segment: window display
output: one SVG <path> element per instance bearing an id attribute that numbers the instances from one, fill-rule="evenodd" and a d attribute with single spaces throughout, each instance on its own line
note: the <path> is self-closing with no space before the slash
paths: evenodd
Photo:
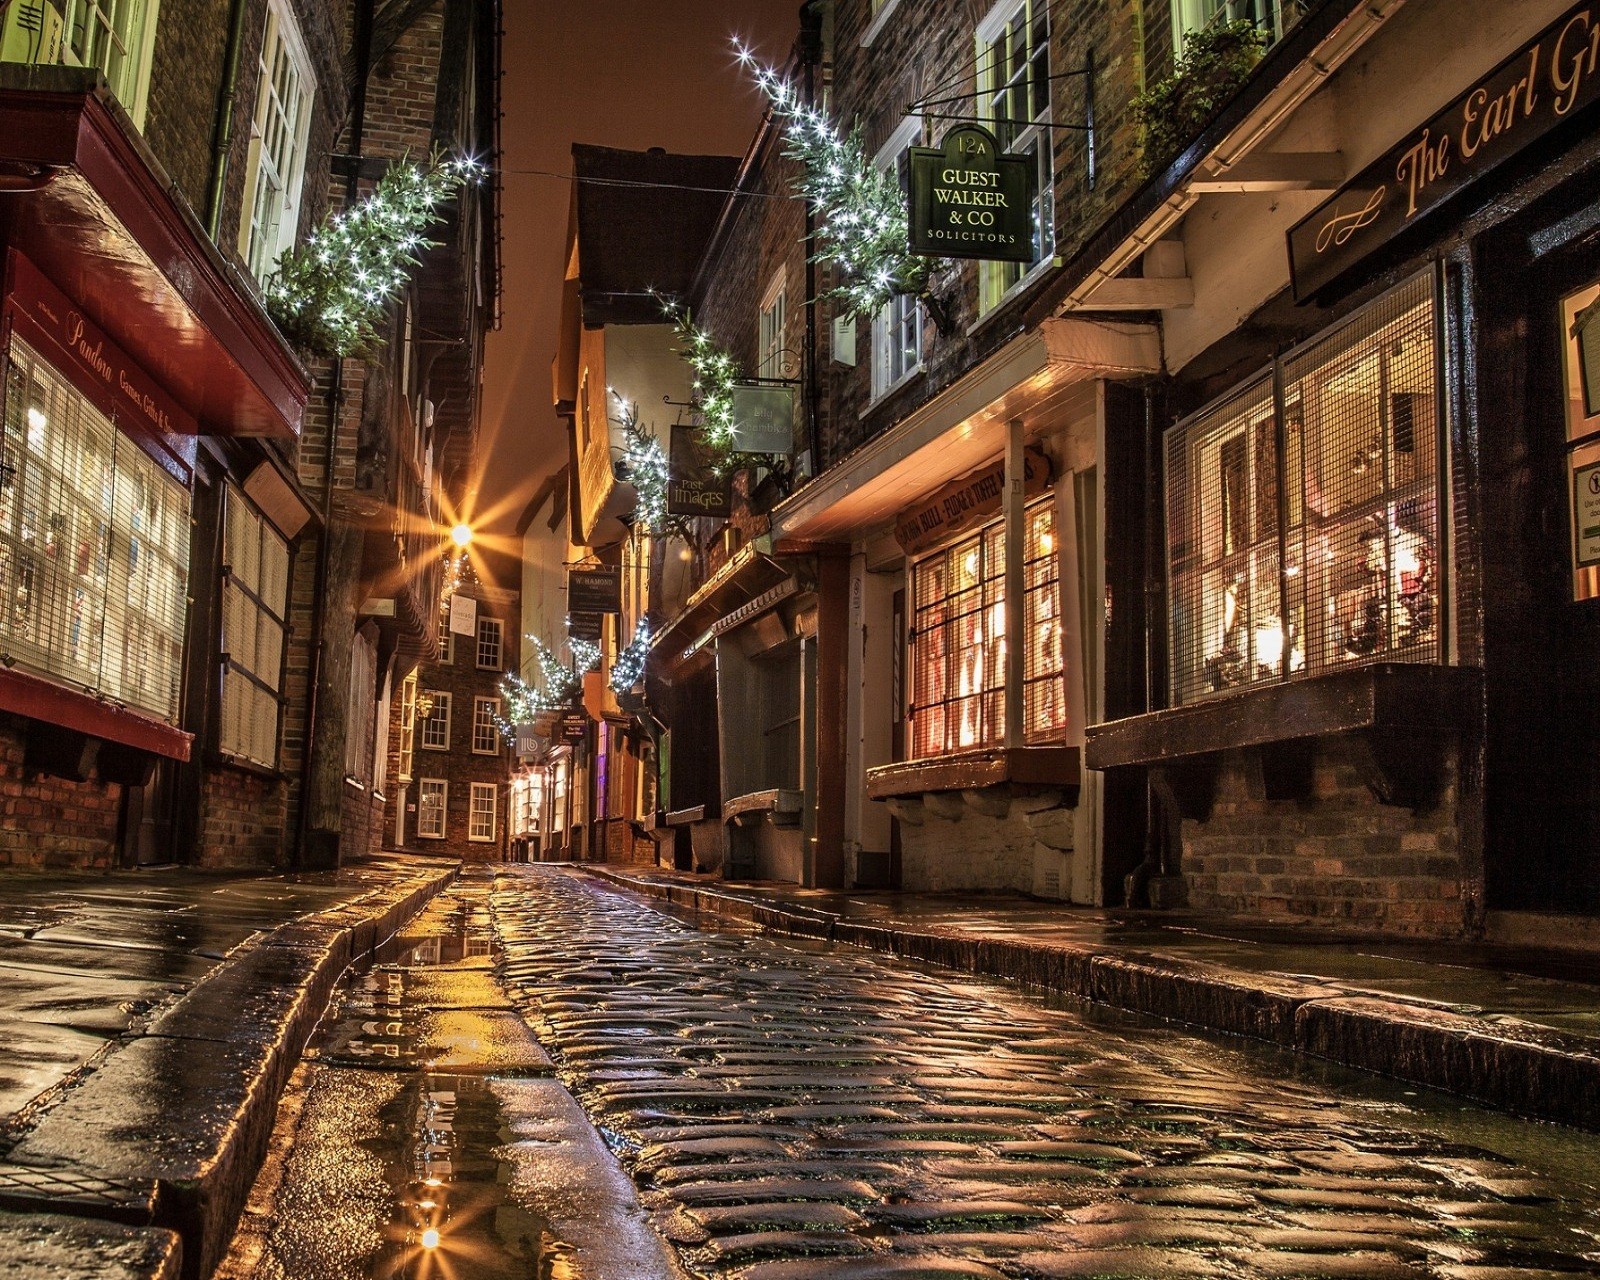
<path id="1" fill-rule="evenodd" d="M 0 649 L 21 668 L 37 671 L 176 723 L 186 609 L 190 494 L 48 366 L 30 346 L 14 336 L 7 354 L 0 466 Z"/>
<path id="2" fill-rule="evenodd" d="M 1261 682 L 1311 674 L 1366 660 L 1439 660 L 1439 499 L 1435 316 L 1430 280 L 1421 276 L 1275 365 L 1269 372 L 1173 429 L 1168 438 L 1168 531 L 1173 702 L 1179 704 Z"/>
<path id="3" fill-rule="evenodd" d="M 912 573 L 914 627 L 911 637 L 911 756 L 917 758 L 1000 745 L 1004 740 L 1004 699 L 1006 660 L 1003 522 L 994 522 L 967 539 L 917 561 Z M 1024 739 L 1029 742 L 1050 740 L 1065 734 L 1066 720 L 1057 556 L 1052 502 L 1048 499 L 1029 506 L 1024 520 Z"/>

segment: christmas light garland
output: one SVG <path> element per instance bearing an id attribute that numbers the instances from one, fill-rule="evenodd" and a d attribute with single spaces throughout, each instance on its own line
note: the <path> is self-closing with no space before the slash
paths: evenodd
<path id="1" fill-rule="evenodd" d="M 517 724 L 530 723 L 546 712 L 566 706 L 580 687 L 583 675 L 597 667 L 602 653 L 599 645 L 576 638 L 569 639 L 568 646 L 573 658 L 571 667 L 562 662 L 557 653 L 536 636 L 525 636 L 534 647 L 539 670 L 539 685 L 532 684 L 517 674 L 508 674 L 501 679 L 498 689 L 504 701 L 506 716 L 496 716 L 497 726 L 506 742 L 514 744 Z"/>
<path id="2" fill-rule="evenodd" d="M 613 694 L 620 698 L 627 694 L 643 680 L 652 637 L 648 618 L 642 617 L 637 620 L 635 633 L 631 642 L 618 653 L 613 660 L 609 676 L 609 683 Z"/>
<path id="3" fill-rule="evenodd" d="M 634 487 L 638 500 L 634 515 L 634 532 L 652 536 L 667 532 L 667 489 L 669 481 L 669 461 L 656 436 L 639 424 L 637 405 L 624 404 L 621 423 L 625 434 L 626 444 L 621 466 L 626 480 Z"/>
<path id="4" fill-rule="evenodd" d="M 930 285 L 934 260 L 909 253 L 906 202 L 896 174 L 876 167 L 866 155 L 861 125 L 841 134 L 824 114 L 806 103 L 796 88 L 770 68 L 758 64 L 747 49 L 736 45 L 740 61 L 749 69 L 784 129 L 787 155 L 799 163 L 803 173 L 794 188 L 816 207 L 818 256 L 834 262 L 846 278 L 831 294 L 842 301 L 849 315 L 871 317 L 896 296 L 911 295 L 933 304 Z"/>
<path id="5" fill-rule="evenodd" d="M 402 161 L 392 165 L 365 198 L 325 219 L 304 244 L 284 252 L 264 284 L 264 299 L 269 315 L 288 341 L 314 355 L 340 357 L 366 352 L 379 342 L 385 309 L 400 292 L 423 251 L 434 244 L 423 233 L 442 217 L 438 207 L 457 193 L 463 185 L 480 180 L 487 170 L 472 158 L 446 158 L 435 153 L 425 165 Z"/>

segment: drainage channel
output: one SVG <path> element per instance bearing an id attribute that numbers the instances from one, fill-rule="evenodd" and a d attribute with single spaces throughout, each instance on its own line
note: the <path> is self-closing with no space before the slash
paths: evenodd
<path id="1" fill-rule="evenodd" d="M 572 1103 L 550 1075 L 550 1063 L 507 1001 L 495 974 L 487 879 L 469 876 L 434 903 L 364 971 L 351 973 L 297 1071 L 279 1112 L 271 1151 L 254 1187 L 228 1256 L 216 1274 L 222 1280 L 466 1280 L 513 1275 L 559 1280 L 579 1277 L 574 1250 L 552 1227 L 545 1165 L 552 1160 L 592 1161 L 593 1133 L 550 1126 Z"/>

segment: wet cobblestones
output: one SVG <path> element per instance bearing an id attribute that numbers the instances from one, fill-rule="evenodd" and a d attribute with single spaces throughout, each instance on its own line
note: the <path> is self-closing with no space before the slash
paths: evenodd
<path id="1" fill-rule="evenodd" d="M 1518 1280 L 1600 1272 L 1600 1196 L 1570 1168 L 1600 1169 L 1600 1140 L 1549 1130 L 1562 1157 L 1541 1163 L 1535 1126 L 1524 1126 L 1519 1159 L 1483 1146 L 1471 1108 L 1458 1119 L 1415 1111 L 1396 1098 L 1332 1088 L 1282 1056 L 1210 1041 L 1157 1025 L 1057 1009 L 1006 987 L 857 954 L 729 932 L 708 932 L 570 872 L 537 867 L 509 870 L 496 880 L 495 917 L 510 995 L 639 1186 L 654 1222 L 692 1273 L 756 1280 L 941 1280 L 945 1277 L 1436 1277 L 1440 1280 Z"/>

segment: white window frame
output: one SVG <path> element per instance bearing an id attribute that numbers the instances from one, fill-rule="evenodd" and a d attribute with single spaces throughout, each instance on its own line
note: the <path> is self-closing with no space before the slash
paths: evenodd
<path id="1" fill-rule="evenodd" d="M 869 23 L 859 42 L 862 48 L 870 48 L 876 41 L 899 6 L 902 0 L 870 0 L 871 16 Z"/>
<path id="2" fill-rule="evenodd" d="M 281 254 L 295 243 L 298 231 L 314 85 L 312 65 L 293 16 L 284 0 L 268 0 L 258 64 L 258 89 L 251 130 L 239 230 L 239 252 L 251 274 L 264 284 Z M 288 102 L 280 97 L 279 71 L 292 73 Z"/>
<path id="3" fill-rule="evenodd" d="M 444 752 L 450 751 L 451 709 L 452 697 L 451 692 L 434 689 L 423 690 L 433 700 L 431 715 L 423 720 L 421 730 L 418 734 L 416 746 L 421 750 Z M 430 732 L 431 727 L 442 722 L 442 729 L 436 734 Z M 431 738 L 442 738 L 441 742 L 430 741 Z"/>
<path id="4" fill-rule="evenodd" d="M 500 748 L 498 721 L 501 700 L 497 697 L 479 697 L 474 697 L 474 710 L 471 749 L 473 754 L 493 756 L 499 754 Z"/>
<path id="5" fill-rule="evenodd" d="M 787 320 L 787 288 L 786 269 L 780 266 L 763 295 L 758 317 L 758 351 L 756 375 L 760 378 L 779 379 L 784 377 L 785 335 Z"/>
<path id="6" fill-rule="evenodd" d="M 113 93 L 139 129 L 143 130 L 147 111 L 151 64 L 160 0 L 72 0 L 54 0 L 62 15 L 61 59 L 69 65 L 94 65 L 100 69 Z M 109 59 L 85 56 L 87 51 L 74 46 L 74 30 L 84 21 L 92 23 L 122 46 L 122 62 L 120 66 L 109 65 Z"/>
<path id="7" fill-rule="evenodd" d="M 418 839 L 442 840 L 447 839 L 449 783 L 447 779 L 423 777 L 418 779 L 416 833 Z M 435 807 L 429 800 L 430 794 L 438 794 L 437 808 L 438 824 L 437 831 L 426 828 L 424 823 L 425 815 L 431 816 L 435 811 Z"/>
<path id="8" fill-rule="evenodd" d="M 872 323 L 872 398 L 876 400 L 890 393 L 923 368 L 923 332 L 925 317 L 923 304 L 916 298 L 902 294 L 894 297 L 874 315 Z M 909 148 L 919 143 L 922 137 L 923 124 L 921 116 L 908 116 L 874 157 L 874 166 L 882 172 L 898 174 L 903 188 L 909 172 L 900 168 L 902 156 L 909 167 Z M 903 363 L 895 357 L 903 350 L 900 344 L 908 334 L 914 339 L 915 359 Z"/>
<path id="9" fill-rule="evenodd" d="M 1172 17 L 1173 47 L 1176 56 L 1182 56 L 1188 36 L 1209 27 L 1214 23 L 1248 19 L 1254 20 L 1264 32 L 1269 42 L 1280 39 L 1286 28 L 1283 11 L 1285 0 L 1174 0 L 1171 7 Z"/>
<path id="10" fill-rule="evenodd" d="M 475 665 L 478 670 L 499 671 L 504 667 L 504 622 L 497 618 L 480 616 L 477 621 L 475 651 Z M 493 632 L 492 647 L 492 660 L 486 661 L 486 629 Z"/>
<path id="11" fill-rule="evenodd" d="M 416 671 L 411 671 L 402 682 L 400 706 L 400 736 L 397 757 L 397 782 L 403 786 L 412 780 L 416 734 L 415 707 L 418 683 Z"/>
<path id="12" fill-rule="evenodd" d="M 474 783 L 469 784 L 468 841 L 474 843 L 494 843 L 498 832 L 498 785 L 493 783 Z M 486 815 L 488 819 L 488 832 L 483 834 L 479 820 Z M 487 798 L 487 808 L 482 807 L 479 802 Z"/>
<path id="13" fill-rule="evenodd" d="M 984 260 L 978 263 L 980 319 L 994 311 L 1036 279 L 1054 262 L 1055 238 L 1054 167 L 1050 125 L 1052 97 L 1048 0 L 1001 0 L 976 29 L 977 120 L 995 133 L 1005 153 L 1021 155 L 1032 149 L 1037 157 L 1036 221 L 1039 225 L 1039 258 L 1031 264 Z M 1043 73 L 1045 100 L 1043 109 L 1032 114 L 1022 129 L 1002 122 L 1014 117 L 997 116 L 992 98 L 1002 90 L 995 82 L 995 70 L 990 57 L 990 46 L 1019 18 L 1030 34 L 1037 9 L 1044 9 L 1046 29 Z M 1032 81 L 1031 59 L 1025 76 Z"/>
<path id="14" fill-rule="evenodd" d="M 289 544 L 239 488 L 227 483 L 223 490 L 224 570 L 221 585 L 220 641 L 224 654 L 217 748 L 225 755 L 272 769 L 277 767 L 280 752 L 282 691 L 288 627 L 287 618 L 291 556 Z"/>

